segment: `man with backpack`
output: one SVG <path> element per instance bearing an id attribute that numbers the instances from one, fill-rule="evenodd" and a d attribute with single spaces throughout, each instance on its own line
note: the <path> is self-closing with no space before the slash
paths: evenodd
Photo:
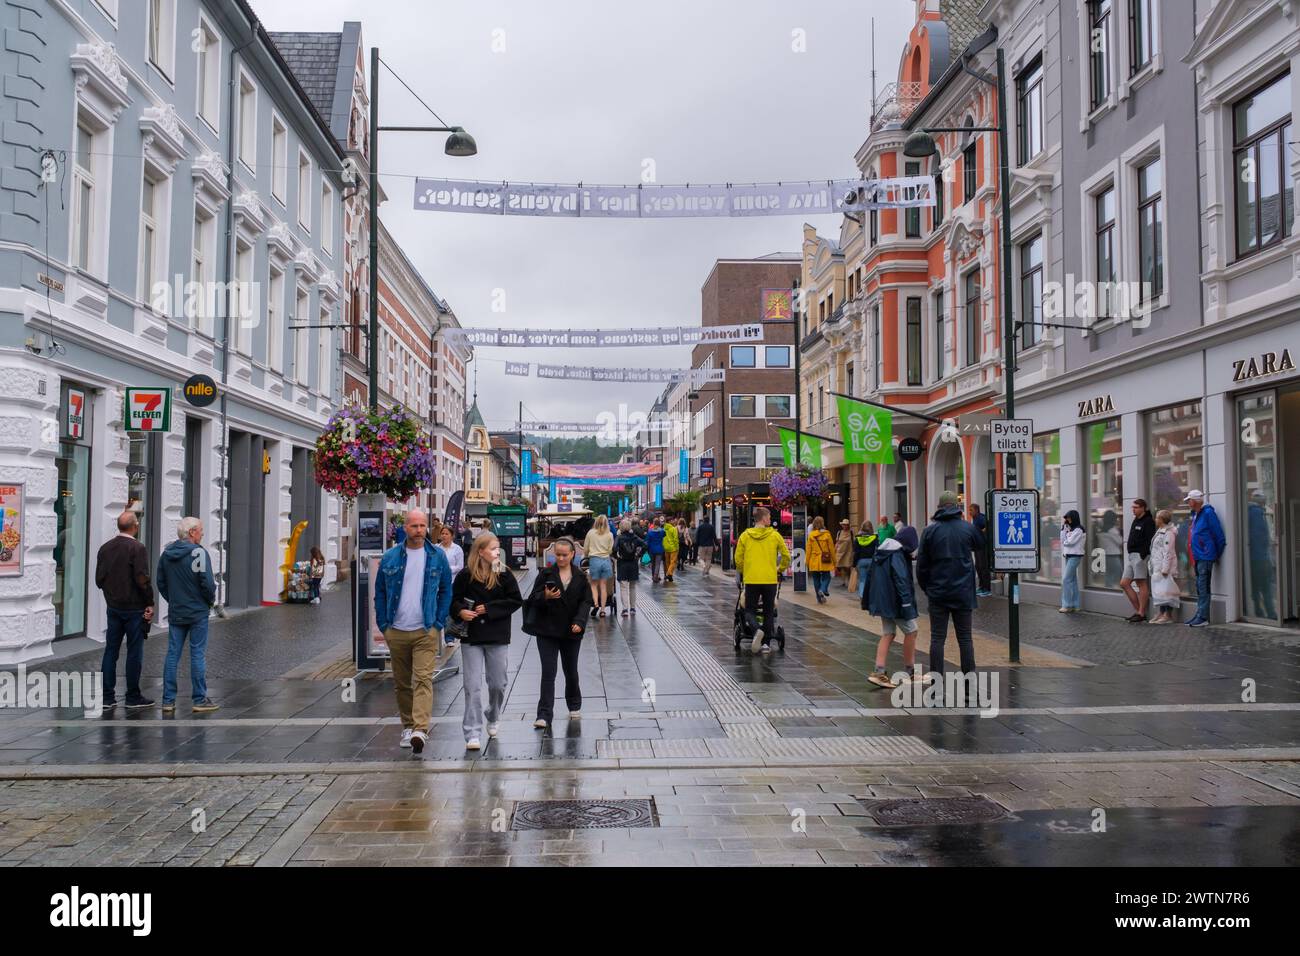
<path id="1" fill-rule="evenodd" d="M 698 550 L 699 560 L 703 562 L 705 577 L 710 574 L 714 550 L 717 545 L 717 535 L 713 524 L 706 518 L 701 521 L 695 533 L 695 542 Z"/>
<path id="2" fill-rule="evenodd" d="M 931 622 L 930 671 L 942 676 L 944 669 L 944 650 L 949 620 L 953 623 L 960 652 L 961 672 L 968 674 L 976 671 L 972 629 L 972 613 L 976 606 L 976 578 L 973 554 L 984 546 L 979 531 L 962 518 L 962 511 L 955 492 L 945 491 L 940 496 L 938 509 L 921 535 L 916 564 L 917 582 L 928 596 Z"/>

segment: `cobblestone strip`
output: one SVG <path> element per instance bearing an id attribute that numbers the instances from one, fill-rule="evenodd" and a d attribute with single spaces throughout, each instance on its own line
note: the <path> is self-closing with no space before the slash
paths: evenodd
<path id="1" fill-rule="evenodd" d="M 255 863 L 326 789 L 333 778 L 315 775 L 282 774 L 251 777 L 162 778 L 46 781 L 7 781 L 0 784 L 0 866 L 33 865 L 249 866 Z"/>

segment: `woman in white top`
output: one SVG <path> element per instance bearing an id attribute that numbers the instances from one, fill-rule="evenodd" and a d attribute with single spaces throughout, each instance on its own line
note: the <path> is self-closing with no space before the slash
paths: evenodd
<path id="1" fill-rule="evenodd" d="M 1149 562 L 1152 597 L 1159 611 L 1158 616 L 1152 620 L 1153 624 L 1175 623 L 1173 614 L 1177 612 L 1181 599 L 1181 592 L 1177 578 L 1179 566 L 1176 550 L 1176 533 L 1172 525 L 1172 513 L 1167 510 L 1161 510 L 1156 513 L 1157 530 L 1152 540 Z"/>
<path id="2" fill-rule="evenodd" d="M 450 566 L 453 580 L 458 573 L 464 568 L 465 564 L 464 552 L 460 546 L 454 542 L 452 528 L 448 525 L 443 525 L 441 529 L 440 538 L 438 546 L 444 553 Z"/>
<path id="3" fill-rule="evenodd" d="M 584 541 L 583 550 L 588 561 L 587 570 L 593 602 L 591 617 L 603 617 L 606 613 L 606 606 L 614 575 L 612 557 L 614 545 L 614 540 L 606 515 L 599 515 Z"/>
<path id="4" fill-rule="evenodd" d="M 1060 613 L 1072 613 L 1080 610 L 1079 568 L 1085 553 L 1085 534 L 1078 511 L 1072 509 L 1064 517 L 1061 529 L 1061 547 L 1064 563 L 1061 592 L 1062 596 Z"/>

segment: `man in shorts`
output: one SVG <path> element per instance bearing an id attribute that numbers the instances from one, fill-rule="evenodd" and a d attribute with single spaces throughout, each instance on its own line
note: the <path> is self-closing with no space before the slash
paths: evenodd
<path id="1" fill-rule="evenodd" d="M 1132 502 L 1132 519 L 1127 540 L 1123 576 L 1120 582 L 1120 587 L 1134 609 L 1134 614 L 1127 619 L 1129 623 L 1146 623 L 1150 591 L 1148 564 L 1152 540 L 1156 531 L 1156 524 L 1144 499 L 1138 498 Z"/>

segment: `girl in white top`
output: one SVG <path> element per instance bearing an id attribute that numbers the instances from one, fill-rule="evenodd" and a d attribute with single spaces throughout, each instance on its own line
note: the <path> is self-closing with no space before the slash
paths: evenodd
<path id="1" fill-rule="evenodd" d="M 1076 510 L 1070 510 L 1064 517 L 1061 528 L 1061 552 L 1063 557 L 1061 613 L 1075 613 L 1081 608 L 1079 581 L 1079 570 L 1085 550 L 1085 534 L 1079 514 Z"/>

